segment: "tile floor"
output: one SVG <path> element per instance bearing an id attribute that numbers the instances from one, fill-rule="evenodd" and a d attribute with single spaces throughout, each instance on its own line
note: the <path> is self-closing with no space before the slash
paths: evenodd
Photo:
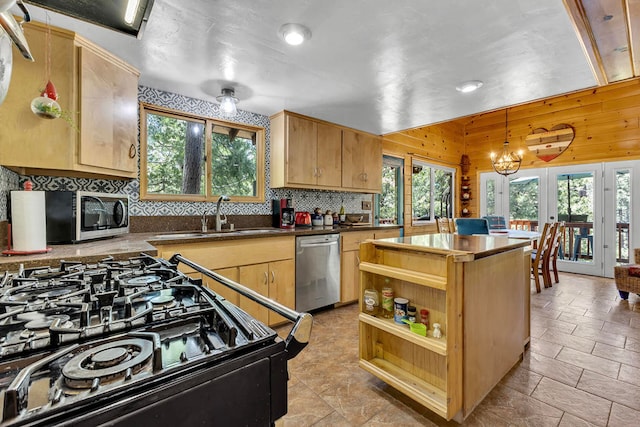
<path id="1" fill-rule="evenodd" d="M 464 426 L 640 426 L 640 297 L 631 294 L 628 302 L 619 298 L 612 279 L 561 273 L 560 283 L 537 294 L 532 290 L 531 309 L 531 344 L 522 362 L 515 366 L 464 422 Z M 290 362 L 289 409 L 281 424 L 286 426 L 457 426 L 456 422 L 447 422 L 358 367 L 358 341 L 357 304 L 315 314 L 311 344 Z"/>

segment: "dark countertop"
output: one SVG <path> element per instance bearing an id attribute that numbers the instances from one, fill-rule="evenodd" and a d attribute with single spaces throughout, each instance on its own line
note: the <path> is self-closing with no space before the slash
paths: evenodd
<path id="1" fill-rule="evenodd" d="M 134 233 L 107 239 L 74 244 L 60 245 L 51 245 L 51 251 L 42 254 L 4 256 L 0 257 L 0 273 L 7 271 L 17 271 L 22 264 L 25 268 L 44 266 L 56 267 L 62 260 L 79 260 L 90 263 L 99 261 L 110 255 L 116 259 L 124 260 L 145 253 L 152 256 L 158 256 L 156 246 L 172 244 L 195 243 L 282 236 L 292 236 L 322 234 L 336 232 L 362 231 L 400 228 L 400 226 L 385 225 L 381 226 L 357 226 L 353 227 L 345 226 L 299 228 L 295 229 L 261 228 L 230 231 L 201 233 L 193 231 Z"/>
<path id="2" fill-rule="evenodd" d="M 524 239 L 512 239 L 502 236 L 478 235 L 467 236 L 447 233 L 440 234 L 428 234 L 405 237 L 376 240 L 376 245 L 394 247 L 434 253 L 452 254 L 457 255 L 460 261 L 469 261 L 493 255 L 502 252 L 531 245 L 531 241 Z"/>

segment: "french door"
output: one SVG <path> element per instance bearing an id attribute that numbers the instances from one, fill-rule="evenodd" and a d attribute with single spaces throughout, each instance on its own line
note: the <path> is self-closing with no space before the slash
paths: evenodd
<path id="1" fill-rule="evenodd" d="M 633 188 L 640 188 L 640 161 L 606 163 L 522 170 L 516 174 L 504 177 L 493 172 L 480 174 L 480 215 L 492 214 L 505 216 L 514 227 L 535 228 L 549 221 L 564 221 L 567 229 L 561 239 L 560 257 L 557 267 L 563 271 L 608 277 L 613 277 L 613 266 L 622 263 L 633 262 L 633 248 L 640 247 L 640 225 L 633 223 L 634 214 L 640 212 L 640 197 L 633 197 Z"/>

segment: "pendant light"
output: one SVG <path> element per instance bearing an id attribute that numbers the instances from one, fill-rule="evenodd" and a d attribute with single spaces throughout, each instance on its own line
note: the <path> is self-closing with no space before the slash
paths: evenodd
<path id="1" fill-rule="evenodd" d="M 514 153 L 509 151 L 509 143 L 507 139 L 508 133 L 508 109 L 505 109 L 505 141 L 503 145 L 503 149 L 502 154 L 498 157 L 493 153 L 490 154 L 492 165 L 495 171 L 500 174 L 506 176 L 516 173 L 520 168 L 522 160 L 522 152 Z"/>
<path id="2" fill-rule="evenodd" d="M 234 89 L 228 88 L 223 88 L 221 93 L 222 94 L 216 97 L 217 101 L 220 102 L 220 110 L 221 114 L 228 117 L 232 117 L 237 114 L 237 110 L 236 105 L 239 99 L 235 97 L 235 93 Z"/>

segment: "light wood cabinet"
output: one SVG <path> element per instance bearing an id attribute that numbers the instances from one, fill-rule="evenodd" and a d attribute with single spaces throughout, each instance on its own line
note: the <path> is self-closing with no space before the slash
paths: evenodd
<path id="1" fill-rule="evenodd" d="M 52 120 L 40 118 L 31 112 L 30 102 L 39 95 L 44 86 L 47 27 L 41 23 L 31 22 L 24 25 L 25 34 L 36 61 L 31 62 L 20 59 L 14 61 L 10 89 L 4 102 L 0 107 L 0 120 L 4 127 L 0 137 L 1 164 L 20 173 L 29 174 L 132 178 L 137 176 L 137 90 L 139 71 L 75 33 L 51 26 L 51 80 L 55 85 L 59 96 L 58 101 L 63 111 L 63 117 Z"/>
<path id="2" fill-rule="evenodd" d="M 290 236 L 229 240 L 213 242 L 157 245 L 158 256 L 167 260 L 177 253 L 194 262 L 241 284 L 290 308 L 295 309 L 295 237 Z M 286 321 L 283 317 L 252 301 L 210 278 L 204 276 L 203 281 L 205 285 L 244 310 L 252 316 L 268 325 L 273 325 Z M 180 264 L 180 270 L 188 274 L 197 274 L 189 267 Z"/>
<path id="3" fill-rule="evenodd" d="M 502 249 L 490 241 L 491 249 L 474 252 L 472 248 L 485 244 L 481 236 L 453 236 L 447 237 L 416 236 L 385 241 L 378 240 L 366 242 L 360 246 L 360 296 L 369 288 L 376 289 L 380 295 L 382 287 L 391 286 L 395 297 L 407 298 L 418 310 L 425 308 L 429 310 L 429 329 L 425 337 L 412 332 L 407 325 L 400 324 L 379 314 L 373 315 L 364 312 L 360 297 L 361 311 L 359 315 L 360 366 L 445 419 L 464 420 L 500 380 L 520 359 L 524 351 L 523 331 L 525 327 L 525 293 L 529 287 L 529 279 L 523 280 L 524 248 L 508 242 Z M 433 323 L 441 324 L 442 338 L 433 337 Z M 445 242 L 436 239 L 450 239 Z"/>
<path id="4" fill-rule="evenodd" d="M 275 262 L 243 266 L 239 267 L 239 282 L 253 290 L 288 307 L 295 308 L 295 264 L 293 260 L 284 260 Z M 239 296 L 239 307 L 251 314 L 257 319 L 268 325 L 272 325 L 284 322 L 285 318 L 250 300 L 243 296 Z"/>
<path id="5" fill-rule="evenodd" d="M 270 181 L 272 188 L 294 188 L 327 189 L 358 192 L 381 192 L 382 154 L 382 143 L 380 137 L 356 131 L 287 111 L 283 111 L 271 117 L 270 128 L 271 144 Z M 347 139 L 345 146 L 345 135 Z"/>
<path id="6" fill-rule="evenodd" d="M 382 230 L 352 231 L 341 233 L 341 294 L 340 303 L 347 303 L 359 300 L 359 282 L 360 272 L 359 267 L 360 261 L 359 252 L 360 244 L 365 241 L 371 239 L 378 239 L 394 237 L 399 237 L 401 232 L 401 228 L 392 228 L 394 229 Z"/>
<path id="7" fill-rule="evenodd" d="M 316 188 L 341 188 L 341 159 L 342 135 L 339 127 L 283 112 L 271 118 L 271 184 L 272 188 L 285 187 Z"/>
<path id="8" fill-rule="evenodd" d="M 382 149 L 381 138 L 372 135 L 345 129 L 342 132 L 342 186 L 346 189 L 361 190 L 372 193 L 380 193 L 382 185 Z"/>

